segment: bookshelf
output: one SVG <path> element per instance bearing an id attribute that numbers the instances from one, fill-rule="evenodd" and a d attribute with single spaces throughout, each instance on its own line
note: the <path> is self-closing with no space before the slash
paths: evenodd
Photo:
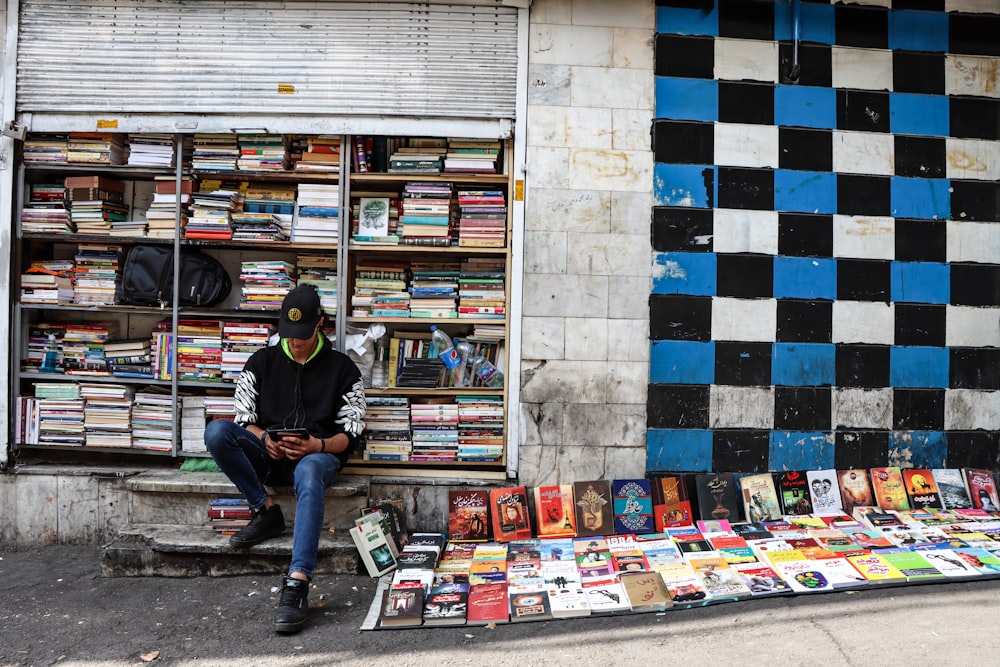
<path id="1" fill-rule="evenodd" d="M 24 151 L 18 169 L 15 220 L 13 339 L 19 366 L 10 390 L 16 447 L 77 452 L 81 456 L 122 453 L 175 457 L 208 455 L 197 446 L 196 424 L 213 416 L 188 407 L 201 405 L 200 397 L 231 397 L 239 356 L 230 356 L 228 373 L 213 366 L 225 341 L 203 344 L 211 356 L 189 360 L 182 329 L 201 323 L 216 335 L 227 326 L 275 326 L 281 298 L 253 302 L 251 281 L 264 264 L 297 267 L 319 282 L 331 329 L 326 333 L 343 350 L 346 336 L 376 324 L 385 328 L 383 349 L 390 341 L 428 333 L 433 324 L 503 369 L 508 368 L 510 238 L 511 142 L 491 142 L 496 148 L 469 171 L 411 172 L 404 161 L 430 151 L 444 165 L 449 141 L 431 138 L 283 135 L 255 146 L 253 156 L 268 168 L 240 168 L 245 155 L 231 162 L 232 142 L 220 136 L 226 158 L 204 152 L 211 139 L 192 134 L 171 134 L 170 145 L 180 159 L 167 166 L 39 161 L 39 152 Z M 92 303 L 31 290 L 27 269 L 40 262 L 75 262 L 84 249 L 104 249 L 117 257 L 118 272 L 130 248 L 142 244 L 174 246 L 175 253 L 194 247 L 216 258 L 228 271 L 234 286 L 225 301 L 211 308 L 168 305 L 159 308 L 124 305 L 106 290 Z M 444 373 L 432 386 L 380 386 L 367 389 L 373 409 L 395 401 L 418 413 L 432 406 L 453 414 L 462 405 L 464 439 L 490 441 L 467 445 L 468 455 L 458 457 L 454 432 L 447 441 L 428 428 L 423 436 L 433 443 L 394 457 L 360 450 L 349 466 L 353 472 L 396 470 L 414 475 L 502 475 L 507 460 L 507 388 L 483 386 L 471 378 L 459 387 Z M 38 397 L 65 385 L 95 384 L 95 392 L 167 397 L 161 416 L 169 446 L 103 446 L 86 419 L 87 399 L 83 397 L 47 425 L 55 427 L 39 440 Z M 108 327 L 101 340 L 152 339 L 151 365 L 155 365 L 157 332 L 171 373 L 137 376 L 102 373 L 99 364 L 66 367 L 65 327 L 78 324 Z M 365 312 L 354 304 L 367 266 L 402 266 L 403 289 L 409 296 L 406 310 Z M 366 238 L 358 228 L 358 206 L 362 198 L 382 215 L 391 201 L 394 241 Z M 226 212 L 197 210 L 201 193 L 237 192 L 234 206 Z M 407 353 L 407 368 L 434 371 L 425 350 Z M 468 291 L 459 285 L 483 291 L 473 295 L 490 313 L 461 312 Z M 92 197 L 94 224 L 79 216 L 83 196 Z M 89 179 L 95 189 L 83 194 L 65 184 Z M 55 191 L 62 183 L 69 210 L 59 213 Z M 60 363 L 45 367 L 46 353 L 55 348 Z M 161 219 L 159 236 L 150 236 L 156 208 Z M 236 214 L 258 211 L 257 220 L 250 214 L 241 228 Z M 117 203 L 116 216 L 97 201 Z M 230 344 L 229 349 L 249 354 L 250 347 Z M 127 226 L 148 216 L 147 228 Z M 472 420 L 491 421 L 482 429 L 473 429 Z M 480 164 L 490 164 L 497 173 L 481 173 Z M 73 426 L 60 431 L 58 420 L 63 418 Z M 316 152 L 303 169 L 303 153 Z M 451 283 L 449 289 L 439 286 L 443 274 Z M 414 451 L 432 451 L 432 456 L 413 455 Z M 187 362 L 199 372 L 184 373 Z M 264 220 L 274 211 L 273 226 Z"/>

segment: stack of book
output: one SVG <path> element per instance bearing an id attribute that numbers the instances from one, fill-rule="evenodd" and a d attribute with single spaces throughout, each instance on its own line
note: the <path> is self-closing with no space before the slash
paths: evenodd
<path id="1" fill-rule="evenodd" d="M 237 166 L 240 170 L 261 171 L 283 171 L 289 166 L 288 155 L 288 146 L 282 134 L 238 134 L 239 154 Z"/>
<path id="2" fill-rule="evenodd" d="M 494 174 L 499 172 L 497 168 L 501 144 L 499 140 L 489 140 L 458 138 L 453 138 L 448 140 L 444 163 L 444 172 L 460 172 Z"/>
<path id="3" fill-rule="evenodd" d="M 105 165 L 123 165 L 126 147 L 125 135 L 118 133 L 90 132 L 70 132 L 67 141 L 67 163 L 74 163 Z"/>
<path id="4" fill-rule="evenodd" d="M 226 321 L 223 326 L 222 335 L 221 369 L 223 381 L 236 382 L 246 362 L 254 352 L 267 346 L 270 338 L 275 330 L 273 324 L 264 322 Z"/>
<path id="5" fill-rule="evenodd" d="M 220 535 L 233 535 L 250 522 L 252 515 L 251 508 L 244 498 L 219 497 L 211 500 L 207 511 L 208 523 Z"/>
<path id="6" fill-rule="evenodd" d="M 412 278 L 408 290 L 410 294 L 410 316 L 416 318 L 457 318 L 458 281 L 461 264 L 457 261 L 437 261 L 419 262 L 415 261 L 410 264 Z"/>
<path id="7" fill-rule="evenodd" d="M 181 451 L 188 453 L 198 453 L 207 451 L 204 438 L 206 424 L 205 401 L 205 396 L 183 396 L 181 404 Z"/>
<path id="8" fill-rule="evenodd" d="M 70 260 L 39 260 L 31 263 L 26 273 L 21 275 L 20 302 L 27 304 L 45 304 L 72 303 L 74 296 L 73 281 L 74 263 Z"/>
<path id="9" fill-rule="evenodd" d="M 298 186 L 298 197 L 295 215 L 293 219 L 291 241 L 295 243 L 313 243 L 330 245 L 337 244 L 339 237 L 339 187 L 334 184 L 311 184 L 303 183 Z"/>
<path id="10" fill-rule="evenodd" d="M 105 376 L 109 375 L 105 360 L 104 346 L 107 341 L 118 336 L 119 326 L 115 320 L 106 322 L 80 323 L 66 323 L 62 343 L 64 359 L 63 364 L 67 374 Z"/>
<path id="11" fill-rule="evenodd" d="M 249 260 L 241 263 L 240 281 L 243 281 L 239 309 L 248 310 L 279 311 L 285 295 L 295 286 L 294 276 L 294 266 L 288 262 L 277 260 Z"/>
<path id="12" fill-rule="evenodd" d="M 357 317 L 386 316 L 409 316 L 409 294 L 407 290 L 407 280 L 408 264 L 399 262 L 380 262 L 365 260 L 356 265 L 354 288 L 352 295 L 352 316 Z"/>
<path id="13" fill-rule="evenodd" d="M 178 321 L 176 344 L 177 352 L 177 370 L 181 381 L 222 382 L 222 348 L 223 322 L 219 320 L 199 319 L 184 319 Z"/>
<path id="14" fill-rule="evenodd" d="M 454 399 L 458 407 L 458 446 L 457 459 L 465 461 L 498 461 L 502 458 L 504 445 L 504 406 L 502 397 L 494 396 L 458 396 Z"/>
<path id="15" fill-rule="evenodd" d="M 463 260 L 459 280 L 459 301 L 458 306 L 459 318 L 494 319 L 503 320 L 506 315 L 505 272 L 504 261 L 488 258 L 468 258 Z"/>
<path id="16" fill-rule="evenodd" d="M 399 146 L 389 155 L 388 173 L 438 173 L 442 171 L 444 157 L 447 151 L 446 139 L 434 138 L 409 138 L 406 146 Z"/>
<path id="17" fill-rule="evenodd" d="M 70 176 L 65 178 L 66 199 L 70 209 L 70 218 L 78 233 L 109 235 L 113 221 L 126 221 L 130 210 L 124 201 L 125 182 L 103 176 Z"/>
<path id="18" fill-rule="evenodd" d="M 141 167 L 169 167 L 174 166 L 173 155 L 174 157 L 173 135 L 165 133 L 150 133 L 146 134 L 128 134 L 128 156 L 127 165 Z"/>
<path id="19" fill-rule="evenodd" d="M 102 305 L 114 303 L 117 280 L 123 249 L 118 245 L 101 245 L 80 243 L 74 257 L 75 266 L 74 275 L 74 302 L 81 304 Z"/>
<path id="20" fill-rule="evenodd" d="M 193 150 L 192 169 L 197 170 L 235 170 L 240 148 L 235 134 L 195 133 L 193 143 Z"/>
<path id="21" fill-rule="evenodd" d="M 31 184 L 29 200 L 24 206 L 21 213 L 21 225 L 23 233 L 70 233 L 74 230 L 70 215 L 65 203 L 66 191 L 64 184 L 47 183 Z"/>
<path id="22" fill-rule="evenodd" d="M 297 257 L 296 264 L 298 276 L 298 284 L 311 284 L 315 286 L 321 302 L 321 307 L 326 315 L 326 323 L 332 323 L 337 313 L 337 299 L 338 289 L 337 260 L 336 255 L 312 255 L 302 254 Z"/>
<path id="23" fill-rule="evenodd" d="M 287 240 L 288 236 L 281 223 L 281 216 L 286 216 L 290 219 L 293 212 L 296 192 L 294 185 L 249 183 L 243 192 L 242 206 L 231 214 L 234 240 L 262 241 Z"/>
<path id="24" fill-rule="evenodd" d="M 154 379 L 154 371 L 150 337 L 118 340 L 112 340 L 105 343 L 104 350 L 107 368 L 111 376 Z"/>
<path id="25" fill-rule="evenodd" d="M 503 190 L 458 190 L 457 197 L 460 213 L 458 222 L 459 234 L 459 246 L 470 247 L 505 247 L 506 242 L 507 209 Z"/>
<path id="26" fill-rule="evenodd" d="M 405 185 L 402 200 L 402 213 L 400 219 L 399 233 L 402 242 L 407 244 L 443 246 L 451 245 L 452 237 L 450 227 L 452 200 L 451 196 L 452 186 L 446 183 L 410 182 Z"/>
<path id="27" fill-rule="evenodd" d="M 66 134 L 29 133 L 26 138 L 23 147 L 23 158 L 26 163 L 57 164 L 67 162 L 68 143 Z"/>
<path id="28" fill-rule="evenodd" d="M 364 460 L 406 461 L 410 452 L 411 443 L 409 399 L 405 397 L 371 396 L 367 398 L 368 410 L 366 414 L 367 439 L 364 451 L 360 453 Z"/>
<path id="29" fill-rule="evenodd" d="M 173 436 L 172 432 L 173 418 L 173 401 L 168 391 L 159 391 L 155 388 L 148 388 L 142 391 L 137 391 L 134 398 L 132 412 L 132 435 L 134 448 L 161 451 L 173 451 Z"/>
<path id="30" fill-rule="evenodd" d="M 189 239 L 228 240 L 233 238 L 230 214 L 236 207 L 238 193 L 233 190 L 216 189 L 212 191 L 200 191 L 192 193 L 192 199 L 190 215 L 184 228 L 184 236 Z"/>
<path id="31" fill-rule="evenodd" d="M 172 323 L 169 319 L 158 321 L 151 334 L 151 346 L 150 353 L 152 358 L 154 377 L 159 380 L 172 380 L 174 357 L 173 353 L 175 337 L 172 330 Z"/>
<path id="32" fill-rule="evenodd" d="M 63 365 L 62 338 L 65 332 L 65 325 L 60 323 L 40 322 L 29 327 L 29 335 L 27 343 L 27 352 L 21 363 L 22 370 L 29 372 L 41 372 L 60 373 L 64 371 Z"/>
<path id="33" fill-rule="evenodd" d="M 305 137 L 305 144 L 298 160 L 294 162 L 293 170 L 302 172 L 338 173 L 340 169 L 340 161 L 341 137 L 337 135 L 316 135 Z"/>
<path id="34" fill-rule="evenodd" d="M 85 401 L 84 408 L 85 446 L 104 447 L 132 447 L 131 428 L 131 411 L 134 388 L 124 385 L 114 384 L 80 383 L 80 397 Z"/>
<path id="35" fill-rule="evenodd" d="M 230 395 L 218 395 L 214 393 L 209 393 L 205 398 L 205 410 L 206 418 L 210 421 L 216 419 L 223 419 L 234 420 L 236 415 L 235 398 Z"/>
<path id="36" fill-rule="evenodd" d="M 459 418 L 458 405 L 451 403 L 414 403 L 410 405 L 411 413 L 412 441 L 410 461 L 452 461 L 456 459 L 458 448 L 458 424 Z"/>
<path id="37" fill-rule="evenodd" d="M 30 444 L 57 445 L 85 445 L 84 402 L 79 396 L 79 385 L 75 383 L 34 383 L 34 391 L 36 402 L 34 408 L 38 414 L 37 441 Z"/>
<path id="38" fill-rule="evenodd" d="M 155 189 L 152 202 L 145 214 L 148 227 L 147 236 L 154 238 L 174 238 L 178 206 L 178 199 L 180 203 L 180 228 L 183 232 L 190 215 L 190 208 L 194 186 L 193 178 L 186 176 L 182 177 L 179 196 L 177 192 L 177 183 L 175 177 L 157 176 L 154 181 Z"/>

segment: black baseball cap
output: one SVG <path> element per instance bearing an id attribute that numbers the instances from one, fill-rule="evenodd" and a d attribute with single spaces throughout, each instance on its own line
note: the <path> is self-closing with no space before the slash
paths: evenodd
<path id="1" fill-rule="evenodd" d="M 312 337 L 319 319 L 323 314 L 318 293 L 312 284 L 304 284 L 296 287 L 289 292 L 283 300 L 278 327 L 279 337 L 306 339 Z"/>

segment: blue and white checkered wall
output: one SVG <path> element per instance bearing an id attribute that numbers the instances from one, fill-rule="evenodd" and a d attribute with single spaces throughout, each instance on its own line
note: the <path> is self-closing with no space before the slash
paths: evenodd
<path id="1" fill-rule="evenodd" d="M 657 0 L 654 211 L 651 219 L 655 274 L 650 301 L 651 362 L 647 414 L 647 470 L 753 472 L 757 471 L 901 465 L 919 467 L 1000 467 L 1000 2 L 993 0 L 870 0 L 866 5 L 746 0 Z M 792 72 L 794 16 L 799 25 L 798 72 Z"/>

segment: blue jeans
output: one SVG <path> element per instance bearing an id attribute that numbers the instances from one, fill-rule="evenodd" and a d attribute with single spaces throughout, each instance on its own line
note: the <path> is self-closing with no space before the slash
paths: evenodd
<path id="1" fill-rule="evenodd" d="M 319 538 L 324 516 L 325 490 L 334 482 L 341 467 L 340 459 L 329 453 L 311 453 L 298 461 L 274 460 L 268 456 L 264 443 L 251 432 L 232 421 L 218 419 L 209 423 L 205 431 L 206 446 L 219 467 L 244 495 L 253 510 L 262 508 L 269 497 L 264 485 L 295 487 L 296 506 L 293 534 L 292 560 L 288 572 L 301 572 L 311 579 L 316 565 Z"/>

